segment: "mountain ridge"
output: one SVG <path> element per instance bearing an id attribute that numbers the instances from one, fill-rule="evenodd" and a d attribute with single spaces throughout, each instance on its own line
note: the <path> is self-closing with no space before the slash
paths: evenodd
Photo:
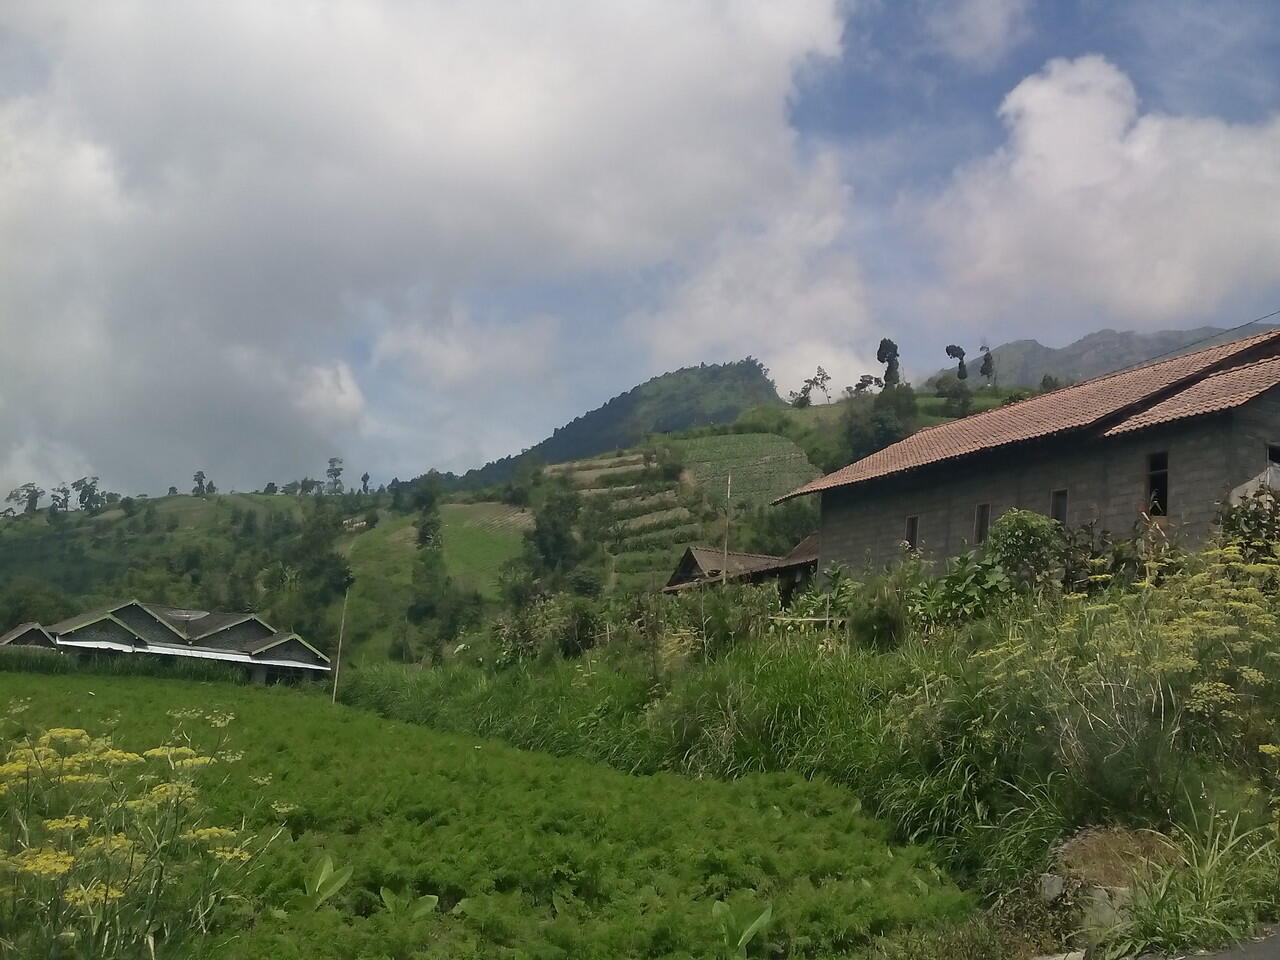
<path id="1" fill-rule="evenodd" d="M 1062 383 L 1079 382 L 1145 363 L 1166 355 L 1172 356 L 1257 333 L 1270 325 L 1247 324 L 1236 328 L 1204 326 L 1187 330 L 1164 330 L 1147 333 L 1106 328 L 1089 333 L 1062 347 L 1047 347 L 1032 338 L 1011 341 L 992 348 L 996 384 L 1006 387 L 1038 387 L 1045 376 L 1050 376 Z M 971 376 L 976 375 L 978 360 L 969 356 Z M 954 368 L 944 368 L 936 375 L 949 376 Z"/>

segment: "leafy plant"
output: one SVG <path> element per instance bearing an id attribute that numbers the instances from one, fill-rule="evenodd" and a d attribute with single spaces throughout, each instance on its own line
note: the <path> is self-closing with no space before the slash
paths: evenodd
<path id="1" fill-rule="evenodd" d="M 380 897 L 389 916 L 396 922 L 413 922 L 424 918 L 435 911 L 439 902 L 438 896 L 426 895 L 415 898 L 407 894 L 402 897 L 398 896 L 386 886 L 380 888 Z"/>
<path id="2" fill-rule="evenodd" d="M 747 948 L 752 941 L 770 922 L 772 915 L 772 905 L 768 905 L 752 920 L 744 924 L 737 918 L 729 905 L 723 901 L 716 901 L 712 907 L 713 916 L 719 923 L 723 939 L 726 958 L 747 958 Z"/>
<path id="3" fill-rule="evenodd" d="M 339 871 L 335 871 L 332 859 L 327 853 L 317 858 L 304 880 L 305 903 L 313 910 L 318 910 L 322 905 L 336 894 L 350 881 L 354 868 L 349 865 Z"/>

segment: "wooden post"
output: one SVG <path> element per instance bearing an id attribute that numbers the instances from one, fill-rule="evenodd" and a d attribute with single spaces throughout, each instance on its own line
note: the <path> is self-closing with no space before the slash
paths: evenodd
<path id="1" fill-rule="evenodd" d="M 333 685 L 331 699 L 331 704 L 336 704 L 336 694 L 339 676 L 344 632 L 345 632 L 345 618 L 349 593 L 349 586 L 344 596 L 340 625 L 340 630 L 337 651 L 335 658 L 334 665 Z"/>
<path id="2" fill-rule="evenodd" d="M 731 472 L 727 472 L 726 501 L 726 524 L 724 536 L 722 567 L 722 585 L 727 584 L 727 558 L 729 543 L 732 504 L 731 497 Z"/>

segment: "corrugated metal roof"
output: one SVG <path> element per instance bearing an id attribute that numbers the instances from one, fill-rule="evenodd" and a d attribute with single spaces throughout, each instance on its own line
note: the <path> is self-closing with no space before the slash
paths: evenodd
<path id="1" fill-rule="evenodd" d="M 852 485 L 936 463 L 1087 427 L 1119 415 L 1179 385 L 1194 382 L 1218 370 L 1256 348 L 1280 349 L 1280 333 L 1278 329 L 1081 383 L 924 430 L 852 464 L 813 481 L 774 501 L 781 502 L 793 497 Z"/>
<path id="2" fill-rule="evenodd" d="M 1191 385 L 1168 398 L 1108 429 L 1104 436 L 1114 436 L 1196 416 L 1227 410 L 1240 406 L 1270 389 L 1280 385 L 1280 356 L 1246 364 L 1223 371 Z"/>

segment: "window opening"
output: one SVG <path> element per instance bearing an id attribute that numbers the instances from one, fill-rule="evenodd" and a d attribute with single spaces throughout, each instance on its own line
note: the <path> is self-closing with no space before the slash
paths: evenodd
<path id="1" fill-rule="evenodd" d="M 1169 508 L 1169 473 L 1167 452 L 1149 454 L 1148 459 L 1147 498 L 1147 508 L 1149 516 L 1167 516 Z"/>
<path id="2" fill-rule="evenodd" d="M 987 539 L 990 527 L 990 504 L 984 503 L 977 505 L 975 512 L 974 533 L 974 543 L 981 546 Z"/>
<path id="3" fill-rule="evenodd" d="M 1065 526 L 1067 523 L 1068 501 L 1068 490 L 1066 488 L 1051 491 L 1050 514 L 1051 518 L 1058 521 Z"/>

